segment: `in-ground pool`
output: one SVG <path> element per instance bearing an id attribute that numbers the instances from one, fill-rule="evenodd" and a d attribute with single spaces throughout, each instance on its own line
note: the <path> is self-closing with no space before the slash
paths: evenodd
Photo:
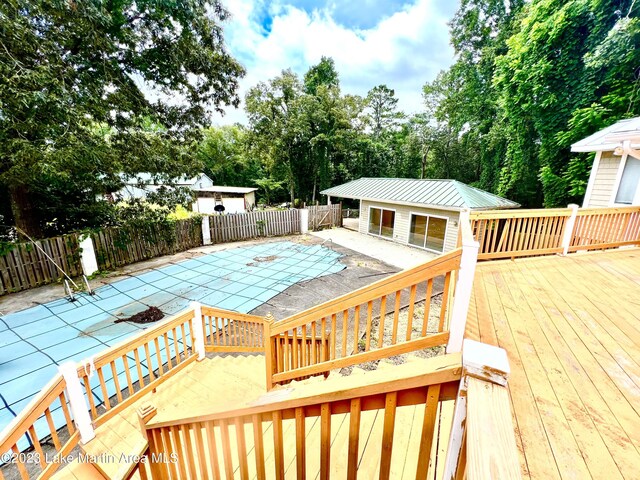
<path id="1" fill-rule="evenodd" d="M 152 306 L 158 307 L 168 316 L 186 308 L 192 300 L 206 305 L 246 313 L 261 305 L 295 283 L 338 272 L 345 267 L 338 261 L 341 255 L 328 248 L 318 245 L 307 246 L 291 242 L 275 242 L 223 250 L 158 268 L 97 288 L 93 296 L 80 294 L 73 303 L 64 298 L 0 317 L 0 431 L 27 405 L 30 399 L 57 373 L 57 366 L 65 362 L 86 359 L 138 332 L 148 326 L 127 322 L 113 323 L 117 318 L 127 318 Z M 52 412 L 56 425 L 65 424 L 62 412 L 59 407 Z M 105 378 L 111 395 L 115 393 L 113 378 Z M 96 403 L 102 403 L 102 393 L 97 388 L 94 394 Z M 138 378 L 135 368 L 129 371 L 135 382 Z M 26 437 L 22 448 L 28 446 Z M 119 378 L 124 372 L 117 372 Z"/>

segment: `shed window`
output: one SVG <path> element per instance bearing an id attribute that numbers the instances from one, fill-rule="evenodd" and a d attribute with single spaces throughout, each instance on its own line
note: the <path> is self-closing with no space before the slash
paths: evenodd
<path id="1" fill-rule="evenodd" d="M 416 246 L 427 249 L 439 252 L 443 252 L 447 225 L 447 218 L 430 216 L 426 215 L 412 214 L 409 235 L 409 243 Z"/>
<path id="2" fill-rule="evenodd" d="M 616 197 L 615 203 L 622 204 L 632 204 L 640 181 L 640 160 L 628 155 L 625 164 L 625 165 Z"/>
<path id="3" fill-rule="evenodd" d="M 395 215 L 395 211 L 372 207 L 371 206 L 369 216 L 369 233 L 389 238 L 393 238 Z"/>

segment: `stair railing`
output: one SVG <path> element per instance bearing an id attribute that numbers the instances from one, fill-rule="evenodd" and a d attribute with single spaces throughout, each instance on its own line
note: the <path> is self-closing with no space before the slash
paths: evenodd
<path id="1" fill-rule="evenodd" d="M 332 370 L 431 347 L 446 345 L 449 339 L 447 306 L 452 287 L 451 282 L 453 273 L 460 268 L 463 249 L 459 248 L 429 262 L 387 277 L 372 284 L 277 322 L 271 322 L 265 325 L 269 340 L 265 347 L 268 387 L 313 375 L 325 375 Z M 315 339 L 313 343 L 299 341 L 300 337 Z M 419 310 L 419 319 L 413 320 Z M 407 319 L 401 322 L 401 315 Z"/>
<path id="2" fill-rule="evenodd" d="M 461 355 L 457 353 L 359 375 L 282 390 L 274 390 L 239 408 L 217 413 L 206 413 L 207 407 L 203 406 L 203 413 L 170 420 L 154 421 L 154 408 L 150 405 L 140 417 L 144 424 L 149 446 L 150 470 L 155 478 L 236 478 L 266 478 L 272 470 L 276 478 L 283 478 L 288 465 L 295 461 L 296 478 L 313 478 L 319 472 L 321 480 L 337 477 L 355 479 L 359 468 L 368 463 L 361 455 L 370 455 L 374 464 L 379 460 L 380 478 L 389 478 L 394 456 L 402 457 L 406 452 L 394 447 L 396 414 L 401 407 L 417 405 L 423 420 L 416 428 L 415 453 L 410 468 L 415 469 L 418 478 L 426 478 L 429 470 L 444 469 L 444 457 L 431 447 L 438 441 L 438 431 L 449 431 L 452 416 L 440 415 L 441 408 L 452 413 L 461 373 Z M 349 431 L 340 437 L 345 443 L 343 447 L 332 446 L 340 422 Z M 371 427 L 371 421 L 377 421 L 376 428 Z"/>

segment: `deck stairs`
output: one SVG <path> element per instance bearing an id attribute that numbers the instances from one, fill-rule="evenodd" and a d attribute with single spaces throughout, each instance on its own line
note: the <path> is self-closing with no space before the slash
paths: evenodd
<path id="1" fill-rule="evenodd" d="M 98 427 L 94 439 L 78 448 L 84 459 L 77 458 L 56 473 L 52 478 L 92 479 L 96 478 L 113 479 L 140 478 L 138 472 L 131 473 L 136 463 L 121 460 L 143 454 L 147 447 L 136 411 L 143 404 L 153 404 L 158 412 L 155 421 L 179 418 L 190 413 L 195 405 L 214 411 L 223 411 L 259 397 L 265 390 L 264 355 L 218 355 L 195 363 L 172 379 L 159 386 L 156 391 L 136 402 Z M 422 411 L 414 406 L 404 406 L 397 409 L 398 434 L 394 441 L 398 456 L 392 464 L 392 478 L 404 478 L 403 471 L 407 471 L 407 478 L 415 473 L 415 465 L 405 468 L 407 461 L 417 463 L 417 457 L 412 458 L 411 453 L 418 451 Z M 359 474 L 366 479 L 379 469 L 383 412 L 370 411 L 362 413 L 361 428 L 367 441 L 361 444 Z M 370 371 L 357 366 L 349 370 L 334 370 L 326 377 L 316 376 L 277 387 L 273 390 L 293 389 L 312 393 L 318 384 L 344 383 L 346 377 L 357 377 L 369 375 L 375 370 L 394 369 L 395 363 L 390 359 L 383 359 L 375 365 L 369 365 Z M 331 478 L 342 478 L 346 469 L 346 448 L 349 436 L 348 413 L 331 417 L 331 449 L 336 451 Z M 316 478 L 320 467 L 319 446 L 320 419 L 316 418 L 307 423 L 307 478 Z M 285 478 L 296 478 L 295 449 L 295 418 L 283 421 L 284 448 L 286 465 Z M 274 449 L 267 444 L 272 434 L 272 424 L 266 421 L 263 425 L 265 444 L 265 461 L 268 466 Z M 237 465 L 226 474 L 240 479 L 237 449 L 232 449 L 232 465 Z M 407 355 L 401 361 L 415 364 L 425 360 L 414 355 Z M 249 462 L 254 468 L 249 470 L 249 478 L 257 478 L 254 456 Z M 250 425 L 245 425 L 245 439 L 253 438 Z M 230 428 L 231 444 L 236 445 L 235 430 Z M 266 478 L 275 478 L 275 472 L 267 468 Z M 247 456 L 255 455 L 253 447 L 248 446 Z M 225 456 L 218 441 L 219 458 Z M 198 395 L 196 402 L 191 394 Z"/>

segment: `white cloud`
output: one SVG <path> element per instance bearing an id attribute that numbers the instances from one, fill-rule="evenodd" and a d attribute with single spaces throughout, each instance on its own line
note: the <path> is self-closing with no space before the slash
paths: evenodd
<path id="1" fill-rule="evenodd" d="M 233 0 L 227 3 L 233 17 L 225 27 L 225 36 L 229 51 L 247 68 L 247 75 L 241 82 L 241 97 L 252 86 L 277 75 L 284 69 L 289 68 L 301 75 L 324 55 L 333 58 L 339 73 L 343 92 L 362 95 L 376 85 L 385 84 L 396 91 L 401 109 L 409 113 L 421 110 L 421 87 L 427 81 L 433 80 L 440 70 L 449 66 L 453 60 L 453 48 L 449 45 L 447 24 L 456 6 L 451 0 L 439 3 L 435 0 L 418 0 L 379 20 L 372 28 L 364 29 L 349 28 L 334 19 L 332 7 L 323 7 L 310 11 L 297 8 L 283 1 L 271 2 L 264 0 Z M 216 119 L 217 123 L 245 122 L 245 116 L 241 106 L 240 110 L 228 109 L 225 117 Z M 262 22 L 265 10 L 271 21 L 268 32 Z"/>

